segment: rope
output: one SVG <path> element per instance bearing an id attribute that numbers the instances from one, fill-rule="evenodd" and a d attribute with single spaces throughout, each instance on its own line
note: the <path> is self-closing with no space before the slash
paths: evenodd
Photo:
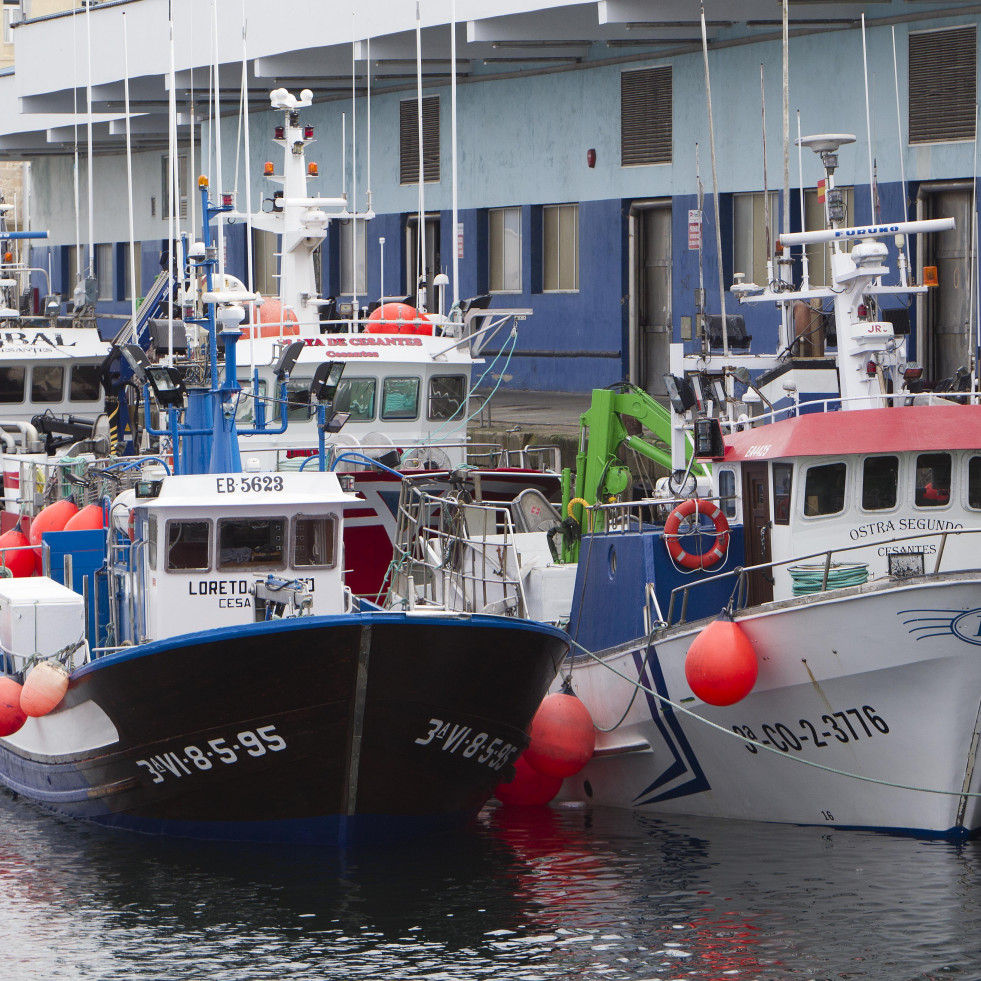
<path id="1" fill-rule="evenodd" d="M 825 586 L 825 565 L 807 565 L 790 567 L 788 570 L 793 581 L 792 588 L 793 596 L 822 592 L 826 589 L 830 589 L 865 584 L 868 580 L 868 565 L 864 563 L 855 564 L 832 564 L 827 571 L 827 582 Z"/>
<path id="2" fill-rule="evenodd" d="M 797 756 L 792 756 L 782 751 L 724 727 L 705 718 L 660 694 L 639 681 L 635 681 L 604 661 L 597 655 L 571 639 L 572 645 L 602 666 L 638 689 L 656 698 L 659 702 L 743 743 L 751 742 L 757 748 L 794 762 L 830 773 L 868 783 L 909 791 L 955 797 L 974 798 L 981 798 L 981 793 L 962 790 L 945 790 L 911 785 L 865 776 L 825 765 Z"/>

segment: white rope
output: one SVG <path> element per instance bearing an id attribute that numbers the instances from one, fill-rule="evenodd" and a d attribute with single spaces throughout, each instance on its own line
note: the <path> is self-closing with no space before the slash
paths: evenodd
<path id="1" fill-rule="evenodd" d="M 658 701 L 743 743 L 750 743 L 759 748 L 785 759 L 834 774 L 869 783 L 910 791 L 957 797 L 974 798 L 981 798 L 981 793 L 962 790 L 953 791 L 909 785 L 866 776 L 824 765 L 798 756 L 794 756 L 717 724 L 674 702 L 639 681 L 635 681 L 572 639 L 572 645 L 614 674 L 646 693 L 655 697 Z"/>

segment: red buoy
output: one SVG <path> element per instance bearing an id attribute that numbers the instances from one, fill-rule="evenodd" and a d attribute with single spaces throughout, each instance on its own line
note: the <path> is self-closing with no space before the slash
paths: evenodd
<path id="1" fill-rule="evenodd" d="M 0 535 L 0 560 L 14 578 L 31 576 L 35 570 L 35 554 L 31 548 L 29 538 L 18 528 L 13 528 Z"/>
<path id="2" fill-rule="evenodd" d="M 499 784 L 493 793 L 502 804 L 508 805 L 531 806 L 548 804 L 556 795 L 562 786 L 562 778 L 549 776 L 541 773 L 529 765 L 522 754 L 515 763 L 516 774 L 512 781 Z"/>
<path id="3" fill-rule="evenodd" d="M 64 526 L 64 530 L 68 531 L 89 530 L 98 530 L 104 528 L 104 513 L 101 505 L 93 503 L 84 507 L 71 517 Z"/>
<path id="4" fill-rule="evenodd" d="M 22 686 L 11 678 L 6 676 L 0 676 L 0 737 L 9 736 L 16 732 L 24 725 L 27 717 L 20 704 Z"/>
<path id="5" fill-rule="evenodd" d="M 37 571 L 41 573 L 41 547 L 42 537 L 44 533 L 64 530 L 66 524 L 79 510 L 71 499 L 66 498 L 49 505 L 42 509 L 31 522 L 29 533 L 30 543 L 35 546 L 36 566 Z"/>
<path id="6" fill-rule="evenodd" d="M 417 309 L 408 304 L 397 302 L 382 304 L 374 310 L 368 316 L 365 328 L 365 333 L 415 333 L 418 327 L 428 324 Z"/>
<path id="7" fill-rule="evenodd" d="M 693 693 L 702 701 L 710 705 L 724 706 L 736 703 L 750 693 L 757 679 L 758 663 L 752 644 L 740 626 L 729 619 L 720 619 L 711 623 L 699 633 L 689 648 L 685 662 L 686 679 Z"/>
<path id="8" fill-rule="evenodd" d="M 595 732 L 590 714 L 580 699 L 572 694 L 557 692 L 548 695 L 542 702 L 533 719 L 530 734 L 530 743 L 523 756 L 530 766 L 544 775 L 562 778 L 578 773 L 592 756 L 595 746 Z"/>
<path id="9" fill-rule="evenodd" d="M 68 671 L 57 661 L 41 661 L 35 665 L 26 678 L 20 694 L 20 706 L 26 716 L 39 717 L 46 715 L 61 702 L 68 688 L 69 680 Z"/>

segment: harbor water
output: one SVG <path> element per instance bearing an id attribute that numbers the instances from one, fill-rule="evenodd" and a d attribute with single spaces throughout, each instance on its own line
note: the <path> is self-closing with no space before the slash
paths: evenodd
<path id="1" fill-rule="evenodd" d="M 285 979 L 498 979 L 532 981 L 573 978 L 708 981 L 762 979 L 840 979 L 875 981 L 981 978 L 981 843 L 956 844 L 814 828 L 676 819 L 605 808 L 488 808 L 473 827 L 449 836 L 343 855 L 299 849 L 215 846 L 116 835 L 58 819 L 4 792 L 0 793 L 0 891 L 4 976 L 12 981 L 72 979 L 179 981 L 281 981 Z"/>

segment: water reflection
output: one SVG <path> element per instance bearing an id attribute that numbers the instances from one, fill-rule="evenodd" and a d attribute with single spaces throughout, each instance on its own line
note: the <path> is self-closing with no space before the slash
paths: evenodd
<path id="1" fill-rule="evenodd" d="M 977 977 L 981 954 L 981 899 L 978 846 L 732 822 L 660 820 L 648 815 L 601 809 L 499 809 L 486 811 L 476 826 L 461 834 L 357 854 L 171 842 L 114 835 L 62 821 L 0 793 L 0 902 L 7 963 L 15 979 L 196 979 L 259 981 L 276 978 L 497 979 L 539 981 L 583 977 L 611 979 L 844 978 L 897 981 Z"/>

